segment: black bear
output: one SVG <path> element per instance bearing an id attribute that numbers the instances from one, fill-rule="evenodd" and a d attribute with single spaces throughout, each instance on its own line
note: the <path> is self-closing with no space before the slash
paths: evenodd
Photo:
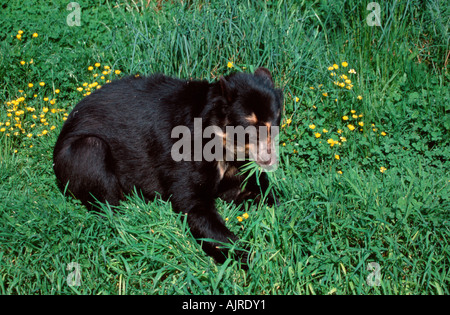
<path id="1" fill-rule="evenodd" d="M 241 202 L 247 199 L 259 199 L 268 187 L 267 175 L 263 173 L 257 184 L 256 177 L 249 178 L 244 190 L 240 185 L 245 178 L 238 169 L 251 157 L 262 167 L 273 167 L 277 162 L 275 137 L 280 121 L 282 102 L 282 90 L 275 88 L 270 72 L 265 68 L 258 68 L 253 74 L 237 73 L 222 77 L 216 82 L 178 79 L 159 74 L 147 77 L 131 76 L 106 84 L 78 103 L 69 115 L 62 129 L 54 149 L 54 171 L 61 189 L 67 189 L 89 209 L 95 207 L 96 202 L 107 202 L 111 205 L 116 205 L 135 189 L 148 201 L 154 200 L 157 192 L 162 198 L 170 200 L 175 211 L 186 213 L 191 233 L 197 239 L 214 239 L 218 243 L 202 241 L 202 249 L 219 263 L 223 263 L 229 254 L 219 243 L 234 242 L 238 238 L 227 229 L 215 206 L 215 197 L 228 201 Z M 245 265 L 247 258 L 246 252 L 240 252 L 238 258 Z M 245 135 L 235 143 L 235 136 L 245 128 Z M 266 201 L 273 204 L 274 198 L 270 192 Z M 247 132 L 250 127 L 259 128 L 260 132 Z M 209 140 L 204 132 L 210 127 Z"/>

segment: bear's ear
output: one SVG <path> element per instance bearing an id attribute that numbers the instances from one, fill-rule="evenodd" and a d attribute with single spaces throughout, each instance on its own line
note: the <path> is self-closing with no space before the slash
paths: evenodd
<path id="1" fill-rule="evenodd" d="M 222 76 L 221 75 L 219 80 L 222 93 L 222 96 L 230 103 L 232 100 L 232 88 L 230 82 Z"/>
<path id="2" fill-rule="evenodd" d="M 260 77 L 264 78 L 267 82 L 268 83 L 269 83 L 272 88 L 274 85 L 271 73 L 270 72 L 267 68 L 261 67 L 257 69 L 256 69 L 254 73 L 254 75 Z"/>

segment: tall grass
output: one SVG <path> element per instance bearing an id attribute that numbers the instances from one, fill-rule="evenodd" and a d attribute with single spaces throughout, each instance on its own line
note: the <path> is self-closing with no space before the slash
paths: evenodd
<path id="1" fill-rule="evenodd" d="M 91 3 L 82 0 L 82 27 L 69 27 L 64 23 L 68 12 L 64 4 L 35 1 L 2 3 L 0 58 L 0 76 L 4 78 L 0 93 L 2 100 L 1 129 L 9 119 L 6 103 L 26 93 L 26 84 L 44 81 L 45 85 L 27 105 L 42 111 L 47 105 L 41 98 L 54 94 L 57 108 L 69 111 L 83 96 L 76 88 L 97 80 L 87 68 L 97 62 L 127 74 L 160 72 L 181 77 L 215 80 L 220 76 L 237 70 L 250 71 L 261 65 L 271 69 L 277 85 L 283 87 L 285 96 L 280 142 L 281 167 L 270 176 L 280 204 L 275 207 L 252 203 L 236 205 L 217 200 L 217 207 L 231 229 L 250 250 L 250 272 L 244 273 L 232 259 L 219 266 L 205 255 L 189 233 L 184 216 L 173 213 L 170 202 L 158 200 L 146 205 L 138 195 L 130 196 L 115 215 L 107 204 L 97 213 L 89 213 L 75 200 L 63 195 L 57 188 L 52 170 L 52 149 L 64 117 L 62 113 L 51 117 L 58 128 L 42 137 L 8 136 L 6 128 L 0 135 L 0 293 L 9 294 L 449 294 L 450 235 L 449 146 L 448 6 L 445 1 L 381 1 L 381 27 L 369 27 L 366 22 L 368 1 L 194 1 L 123 1 Z M 343 75 L 351 68 L 356 69 L 349 91 L 336 86 L 328 68 L 335 63 Z M 380 265 L 381 286 L 370 286 L 368 263 Z M 66 279 L 75 271 L 67 266 L 77 262 L 81 273 L 81 285 L 70 286 Z M 20 42 L 14 36 L 23 28 L 25 35 L 37 32 L 40 36 L 32 40 L 24 36 Z M 364 121 L 361 127 L 351 132 L 346 126 Z M 352 121 L 350 109 L 363 116 Z M 51 26 L 40 21 L 43 17 L 55 21 Z M 331 146 L 327 141 L 330 137 L 341 143 Z M 35 61 L 22 67 L 20 60 Z M 249 219 L 237 221 L 245 212 Z M 29 115 L 21 121 L 31 124 Z M 343 115 L 350 115 L 349 122 L 342 119 Z"/>

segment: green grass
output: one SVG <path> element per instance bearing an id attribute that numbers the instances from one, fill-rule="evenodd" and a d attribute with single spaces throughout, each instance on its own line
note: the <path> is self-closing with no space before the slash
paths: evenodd
<path id="1" fill-rule="evenodd" d="M 66 25 L 66 2 L 24 1 L 2 1 L 0 57 L 1 96 L 0 131 L 0 293 L 8 294 L 449 294 L 450 280 L 450 154 L 449 39 L 448 30 L 450 11 L 445 1 L 381 1 L 381 27 L 369 27 L 366 22 L 368 1 L 213 1 L 153 2 L 147 6 L 147 1 L 78 1 L 82 8 L 80 28 Z M 212 80 L 238 69 L 249 72 L 259 66 L 270 68 L 277 84 L 285 89 L 285 108 L 280 136 L 280 168 L 270 176 L 280 202 L 276 208 L 248 203 L 238 206 L 217 200 L 217 206 L 230 228 L 251 250 L 250 272 L 244 273 L 232 259 L 219 266 L 203 253 L 188 231 L 184 217 L 173 212 L 170 203 L 159 200 L 146 204 L 136 195 L 120 205 L 121 214 L 113 214 L 106 204 L 100 214 L 90 213 L 77 201 L 64 195 L 57 188 L 52 168 L 52 150 L 65 116 L 92 86 L 128 74 L 162 72 L 180 77 Z M 368 286 L 369 262 L 380 265 L 381 286 Z M 77 262 L 81 275 L 80 286 L 69 286 L 67 282 L 74 274 L 68 265 Z M 333 84 L 343 73 L 351 79 L 351 89 Z M 334 64 L 339 66 L 333 78 L 328 68 Z M 250 217 L 239 222 L 236 218 L 246 212 Z M 100 79 L 106 64 L 112 71 Z M 16 36 L 19 30 L 24 31 L 19 41 Z"/>

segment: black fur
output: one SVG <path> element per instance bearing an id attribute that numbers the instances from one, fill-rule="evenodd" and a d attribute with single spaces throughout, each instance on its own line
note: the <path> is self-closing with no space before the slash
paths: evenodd
<path id="1" fill-rule="evenodd" d="M 66 188 L 89 209 L 93 208 L 96 200 L 115 205 L 135 188 L 149 201 L 153 200 L 156 192 L 166 199 L 170 199 L 175 211 L 186 213 L 190 230 L 195 238 L 208 238 L 223 242 L 237 241 L 237 237 L 226 228 L 215 207 L 215 198 L 239 202 L 249 198 L 260 198 L 260 188 L 253 177 L 242 192 L 240 185 L 244 177 L 236 174 L 243 161 L 210 162 L 204 161 L 174 161 L 170 154 L 172 145 L 180 139 L 171 139 L 171 129 L 180 124 L 193 130 L 193 122 L 196 117 L 202 118 L 202 127 L 213 125 L 223 128 L 227 126 L 250 125 L 246 117 L 254 112 L 258 121 L 279 126 L 282 92 L 275 88 L 269 70 L 260 67 L 254 74 L 237 73 L 214 82 L 181 80 L 161 75 L 146 77 L 129 77 L 107 84 L 84 99 L 73 109 L 63 127 L 54 149 L 54 170 L 61 189 Z M 226 260 L 227 252 L 218 243 L 202 242 L 204 251 L 220 263 Z M 260 180 L 263 193 L 269 185 L 264 173 Z M 246 253 L 240 253 L 242 262 L 246 263 Z M 270 194 L 268 202 L 272 203 L 274 198 Z"/>

